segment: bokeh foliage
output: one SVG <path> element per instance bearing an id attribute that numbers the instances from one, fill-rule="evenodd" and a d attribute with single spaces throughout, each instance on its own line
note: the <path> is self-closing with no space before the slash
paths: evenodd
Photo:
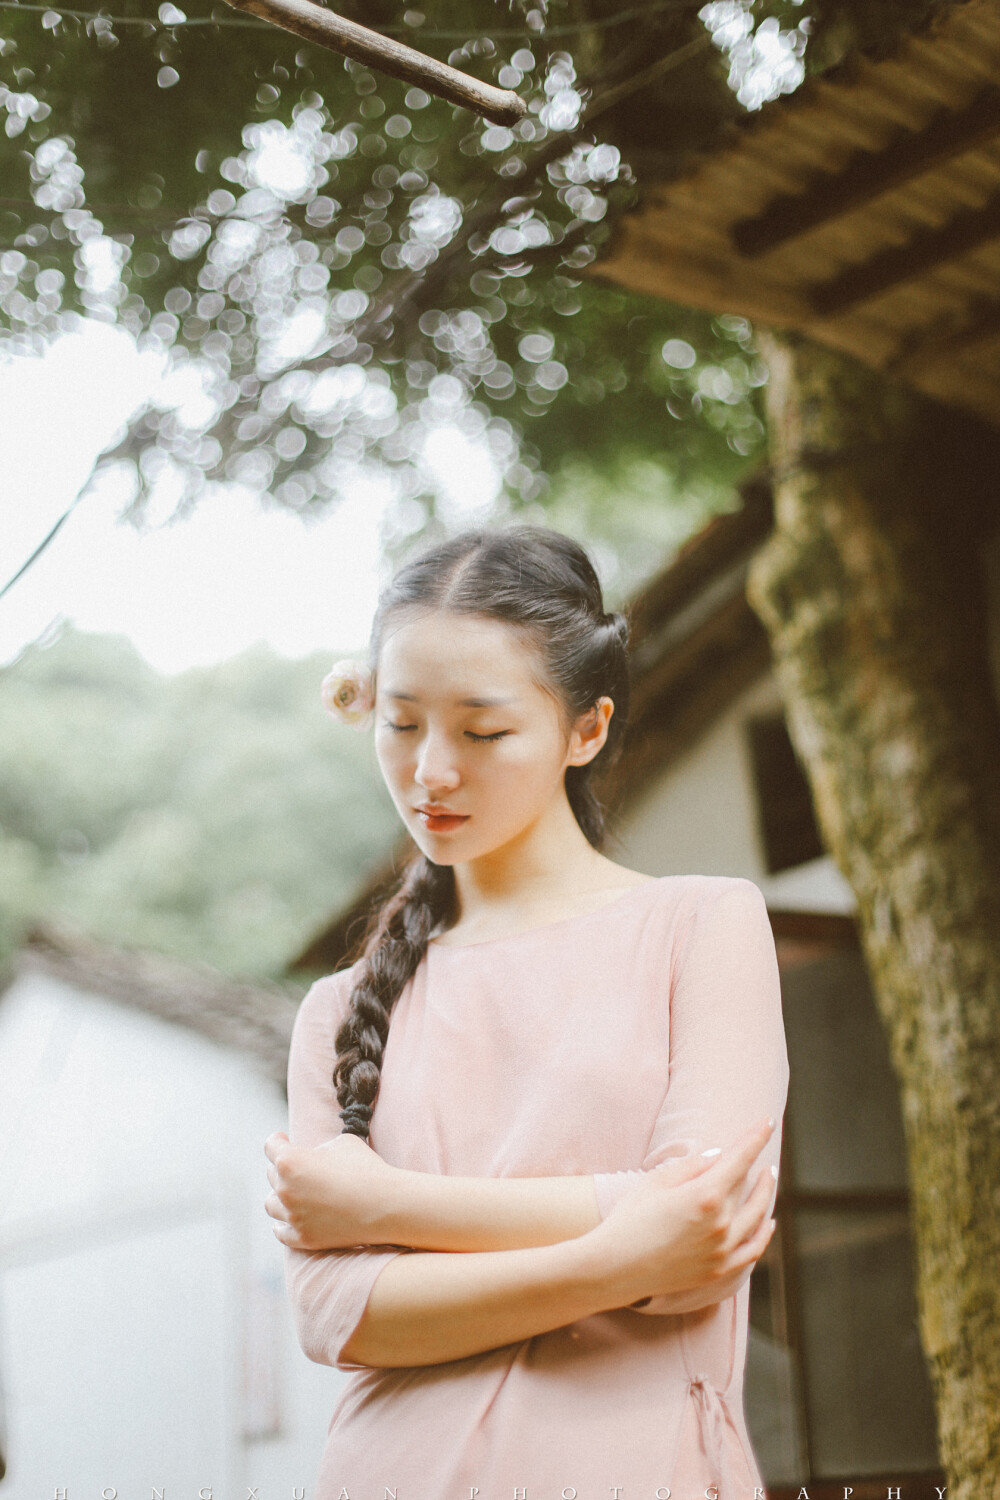
<path id="1" fill-rule="evenodd" d="M 420 458 L 428 430 L 450 423 L 491 449 L 512 508 L 537 500 L 566 461 L 619 467 L 625 454 L 655 457 L 684 485 L 704 476 L 724 485 L 762 453 L 757 389 L 763 376 L 743 320 L 716 320 L 601 284 L 593 272 L 618 216 L 638 199 L 637 161 L 648 178 L 676 169 L 690 150 L 744 110 L 726 81 L 727 64 L 691 0 L 658 0 L 630 7 L 614 0 L 503 8 L 489 0 L 446 0 L 428 16 L 390 0 L 365 8 L 363 20 L 525 94 L 530 112 L 511 132 L 220 5 L 188 16 L 171 3 L 124 0 L 111 15 L 3 5 L 0 101 L 8 112 L 0 170 L 0 303 L 11 337 L 23 343 L 50 334 L 69 310 L 115 319 L 186 369 L 188 380 L 138 417 L 117 452 L 138 463 L 137 510 L 156 482 L 173 481 L 180 511 L 195 501 L 205 478 L 239 481 L 300 512 L 326 505 L 373 458 L 396 471 L 407 531 L 419 529 L 433 508 L 433 485 Z M 786 0 L 786 36 L 803 14 Z"/>
<path id="2" fill-rule="evenodd" d="M 434 484 L 420 458 L 429 430 L 450 424 L 491 449 L 510 509 L 537 501 L 567 462 L 620 470 L 624 459 L 654 459 L 682 485 L 726 485 L 764 451 L 757 390 L 764 376 L 742 319 L 714 319 L 599 283 L 600 255 L 622 212 L 760 98 L 759 77 L 778 89 L 795 87 L 803 66 L 826 67 L 854 43 L 882 51 L 936 7 L 893 0 L 715 0 L 511 0 L 441 0 L 430 16 L 401 0 L 344 5 L 345 13 L 525 95 L 529 114 L 514 130 L 503 129 L 221 4 L 192 13 L 147 0 L 79 11 L 0 2 L 0 104 L 8 113 L 0 163 L 0 313 L 17 346 L 50 334 L 69 311 L 116 319 L 188 374 L 135 420 L 115 454 L 137 464 L 136 516 L 155 484 L 170 481 L 182 513 L 209 479 L 238 481 L 302 513 L 326 505 L 373 459 L 395 470 L 404 532 L 420 531 L 434 515 Z"/>

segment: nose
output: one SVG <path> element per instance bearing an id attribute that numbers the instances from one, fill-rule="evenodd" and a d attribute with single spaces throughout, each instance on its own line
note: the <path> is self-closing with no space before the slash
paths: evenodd
<path id="1" fill-rule="evenodd" d="M 414 774 L 414 780 L 430 794 L 441 796 L 457 787 L 461 778 L 447 736 L 429 732 L 423 741 L 418 754 Z"/>

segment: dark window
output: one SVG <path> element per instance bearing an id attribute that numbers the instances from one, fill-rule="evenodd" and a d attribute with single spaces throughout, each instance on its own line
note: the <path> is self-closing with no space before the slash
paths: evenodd
<path id="1" fill-rule="evenodd" d="M 772 874 L 821 856 L 825 852 L 815 819 L 810 788 L 789 736 L 783 714 L 750 717 L 745 723 L 756 790 L 759 824 L 767 871 Z"/>
<path id="2" fill-rule="evenodd" d="M 751 1277 L 750 1328 L 746 1380 L 745 1415 L 771 1500 L 795 1496 L 803 1485 L 924 1476 L 942 1484 L 931 1389 L 919 1338 L 904 1144 L 897 1085 L 853 924 L 848 917 L 773 912 L 790 1072 L 774 1237 Z M 810 1500 L 822 1500 L 822 1490 L 810 1488 Z"/>

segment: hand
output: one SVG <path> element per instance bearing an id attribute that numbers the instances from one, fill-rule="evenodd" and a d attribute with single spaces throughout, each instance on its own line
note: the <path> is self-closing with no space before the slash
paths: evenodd
<path id="1" fill-rule="evenodd" d="M 272 1227 L 277 1238 L 293 1249 L 311 1251 L 385 1242 L 391 1237 L 385 1232 L 390 1196 L 396 1170 L 381 1159 L 366 1141 L 351 1133 L 343 1133 L 313 1148 L 293 1146 L 286 1132 L 274 1132 L 263 1144 L 268 1161 L 267 1176 L 273 1190 L 263 1207 L 276 1222 Z"/>
<path id="2" fill-rule="evenodd" d="M 754 1163 L 773 1131 L 765 1121 L 747 1130 L 726 1150 L 712 1158 L 693 1156 L 673 1159 L 648 1172 L 622 1196 L 594 1234 L 600 1237 L 615 1279 L 627 1288 L 627 1301 L 702 1288 L 721 1290 L 764 1253 L 775 1225 L 766 1212 L 776 1180 L 767 1166 L 756 1173 L 749 1195 L 745 1189 Z"/>

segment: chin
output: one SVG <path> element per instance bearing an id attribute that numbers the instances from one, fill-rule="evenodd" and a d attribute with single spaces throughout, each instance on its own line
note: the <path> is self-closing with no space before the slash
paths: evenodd
<path id="1" fill-rule="evenodd" d="M 453 863 L 455 859 L 454 851 L 445 838 L 437 840 L 421 825 L 416 829 L 410 828 L 411 836 L 419 849 L 428 859 L 435 863 L 444 865 Z"/>
<path id="2" fill-rule="evenodd" d="M 429 860 L 436 865 L 449 866 L 462 862 L 467 862 L 480 856 L 484 851 L 477 847 L 470 850 L 458 845 L 453 835 L 447 835 L 436 838 L 421 826 L 418 830 L 411 830 L 411 835 L 421 852 Z"/>

